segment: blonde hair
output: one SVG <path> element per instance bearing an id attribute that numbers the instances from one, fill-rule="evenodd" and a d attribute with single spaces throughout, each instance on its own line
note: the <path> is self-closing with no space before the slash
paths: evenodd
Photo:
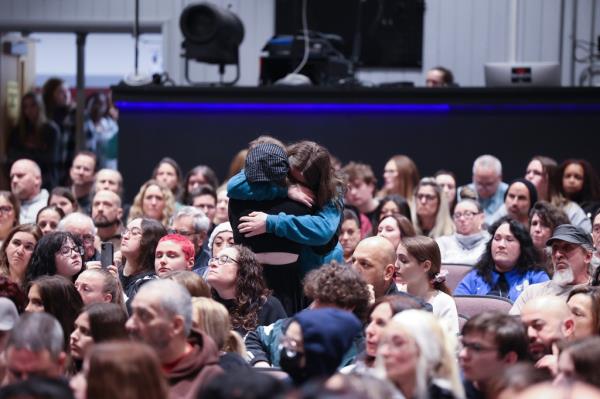
<path id="1" fill-rule="evenodd" d="M 411 218 L 417 235 L 424 235 L 418 217 L 416 208 L 418 200 L 417 195 L 420 188 L 424 186 L 430 186 L 434 189 L 438 202 L 438 207 L 436 215 L 435 224 L 427 236 L 433 238 L 437 238 L 446 235 L 452 235 L 455 231 L 455 226 L 451 217 L 448 202 L 439 185 L 438 185 L 434 177 L 424 177 L 414 189 L 413 198 L 413 202 L 415 205 L 411 207 Z"/>
<path id="2" fill-rule="evenodd" d="M 159 187 L 164 198 L 165 204 L 162 214 L 162 218 L 159 220 L 164 226 L 168 226 L 169 220 L 174 213 L 175 205 L 175 199 L 171 190 L 157 181 L 157 180 L 152 179 L 147 181 L 141 186 L 139 191 L 134 200 L 129 212 L 128 223 L 137 218 L 141 218 L 146 217 L 143 212 L 142 204 L 145 193 L 148 188 L 153 185 Z"/>
<path id="3" fill-rule="evenodd" d="M 200 297 L 192 297 L 192 317 L 194 326 L 208 334 L 215 342 L 219 350 L 236 353 L 245 358 L 246 356 L 246 349 L 242 337 L 236 332 L 232 330 L 229 314 L 224 305 L 210 298 Z"/>
<path id="4" fill-rule="evenodd" d="M 460 378 L 458 364 L 455 356 L 456 338 L 447 332 L 436 317 L 428 311 L 409 309 L 395 315 L 385 329 L 384 335 L 388 335 L 392 331 L 401 331 L 410 336 L 415 342 L 419 350 L 418 358 L 415 372 L 416 378 L 415 399 L 425 399 L 429 397 L 428 391 L 430 382 L 435 382 L 438 386 L 450 390 L 456 398 L 465 398 L 464 389 Z M 376 361 L 376 371 L 384 377 L 386 373 L 382 356 L 378 353 Z"/>

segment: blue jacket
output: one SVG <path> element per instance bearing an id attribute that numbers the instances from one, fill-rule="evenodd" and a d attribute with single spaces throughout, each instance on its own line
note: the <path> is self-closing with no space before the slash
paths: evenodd
<path id="1" fill-rule="evenodd" d="M 266 231 L 276 235 L 304 245 L 299 256 L 299 263 L 303 272 L 307 272 L 333 260 L 343 263 L 343 251 L 338 242 L 334 249 L 326 254 L 319 254 L 310 246 L 320 246 L 328 243 L 337 230 L 341 220 L 343 206 L 339 200 L 332 200 L 321 209 L 313 215 L 294 216 L 281 213 L 277 215 L 267 215 Z M 230 179 L 227 186 L 229 197 L 242 200 L 249 199 L 260 201 L 283 197 L 287 197 L 287 188 L 269 183 L 249 183 L 246 179 L 244 169 Z"/>
<path id="2" fill-rule="evenodd" d="M 544 270 L 527 270 L 524 274 L 514 269 L 505 273 L 506 279 L 510 288 L 509 290 L 508 299 L 514 302 L 517 298 L 529 285 L 544 282 L 550 279 Z M 454 295 L 487 295 L 492 289 L 500 276 L 496 271 L 492 271 L 492 284 L 488 284 L 477 272 L 477 270 L 471 270 L 463 279 L 454 291 Z"/>

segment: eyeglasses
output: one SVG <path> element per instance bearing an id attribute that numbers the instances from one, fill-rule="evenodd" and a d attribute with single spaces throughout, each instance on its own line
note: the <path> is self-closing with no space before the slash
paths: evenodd
<path id="1" fill-rule="evenodd" d="M 13 211 L 13 207 L 9 206 L 0 206 L 0 214 L 7 214 L 12 212 Z"/>
<path id="2" fill-rule="evenodd" d="M 433 201 L 437 199 L 437 196 L 428 194 L 417 194 L 416 197 L 419 200 L 417 201 L 422 201 L 429 202 Z"/>
<path id="3" fill-rule="evenodd" d="M 189 232 L 185 230 L 169 229 L 168 232 L 170 234 L 178 234 L 184 236 L 190 236 L 196 234 L 195 232 Z"/>
<path id="4" fill-rule="evenodd" d="M 85 244 L 89 245 L 94 243 L 94 236 L 90 234 L 86 234 L 88 235 L 77 235 L 75 236 L 79 239 Z"/>
<path id="5" fill-rule="evenodd" d="M 72 253 L 78 254 L 78 255 L 82 256 L 83 252 L 81 248 L 76 246 L 71 247 L 69 246 L 64 246 L 60 248 L 59 252 L 62 256 L 66 256 L 68 257 L 72 255 Z"/>
<path id="6" fill-rule="evenodd" d="M 474 216 L 481 213 L 482 212 L 463 211 L 465 212 L 455 212 L 453 216 L 454 219 L 457 220 L 463 217 L 466 219 L 470 219 Z"/>
<path id="7" fill-rule="evenodd" d="M 493 351 L 497 351 L 497 348 L 489 347 L 482 345 L 478 343 L 467 342 L 463 340 L 464 341 L 460 341 L 461 349 L 467 349 L 475 353 L 480 353 Z"/>
<path id="8" fill-rule="evenodd" d="M 131 227 L 133 228 L 127 228 L 123 231 L 122 236 L 126 236 L 127 235 L 133 237 L 139 237 L 142 235 L 142 231 L 140 228 L 136 227 Z"/>
<path id="9" fill-rule="evenodd" d="M 222 255 L 218 257 L 214 257 L 209 260 L 209 264 L 211 263 L 215 263 L 220 266 L 224 265 L 230 262 L 236 263 L 240 263 L 238 261 L 232 258 L 227 255 Z"/>

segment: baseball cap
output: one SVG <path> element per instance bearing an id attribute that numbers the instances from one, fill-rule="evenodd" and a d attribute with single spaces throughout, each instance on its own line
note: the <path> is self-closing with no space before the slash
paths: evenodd
<path id="1" fill-rule="evenodd" d="M 547 240 L 546 245 L 548 246 L 552 245 L 552 241 L 559 240 L 579 245 L 590 251 L 594 250 L 594 246 L 590 235 L 584 230 L 578 227 L 571 224 L 563 224 L 558 226 L 554 229 L 552 237 Z"/>

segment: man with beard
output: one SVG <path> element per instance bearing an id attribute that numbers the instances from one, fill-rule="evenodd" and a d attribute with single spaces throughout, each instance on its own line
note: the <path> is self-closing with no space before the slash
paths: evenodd
<path id="1" fill-rule="evenodd" d="M 125 326 L 132 338 L 147 344 L 156 351 L 169 385 L 169 398 L 196 398 L 199 390 L 209 381 L 223 372 L 219 365 L 219 353 L 215 343 L 208 335 L 201 331 L 192 328 L 192 307 L 190 294 L 184 287 L 171 280 L 155 280 L 143 285 L 132 301 L 132 313 Z"/>
<path id="2" fill-rule="evenodd" d="M 120 251 L 121 236 L 123 229 L 121 222 L 123 211 L 120 197 L 112 191 L 108 190 L 101 190 L 96 193 L 92 202 L 92 218 L 97 229 L 97 236 L 104 242 L 112 242 L 115 251 Z"/>
<path id="3" fill-rule="evenodd" d="M 532 299 L 543 296 L 557 296 L 566 302 L 567 296 L 575 286 L 590 283 L 590 265 L 592 257 L 593 245 L 591 236 L 581 228 L 568 224 L 564 224 L 556 227 L 551 238 L 545 244 L 552 247 L 552 261 L 554 269 L 553 280 L 528 286 L 517 299 L 509 314 L 520 314 L 525 304 Z"/>
<path id="4" fill-rule="evenodd" d="M 555 296 L 543 296 L 532 299 L 524 305 L 521 315 L 521 320 L 526 327 L 529 340 L 529 352 L 530 356 L 536 363 L 536 367 L 541 368 L 549 368 L 555 375 L 557 362 L 557 348 L 552 346 L 562 340 L 573 339 L 574 325 L 574 320 L 569 308 L 563 299 Z"/>

